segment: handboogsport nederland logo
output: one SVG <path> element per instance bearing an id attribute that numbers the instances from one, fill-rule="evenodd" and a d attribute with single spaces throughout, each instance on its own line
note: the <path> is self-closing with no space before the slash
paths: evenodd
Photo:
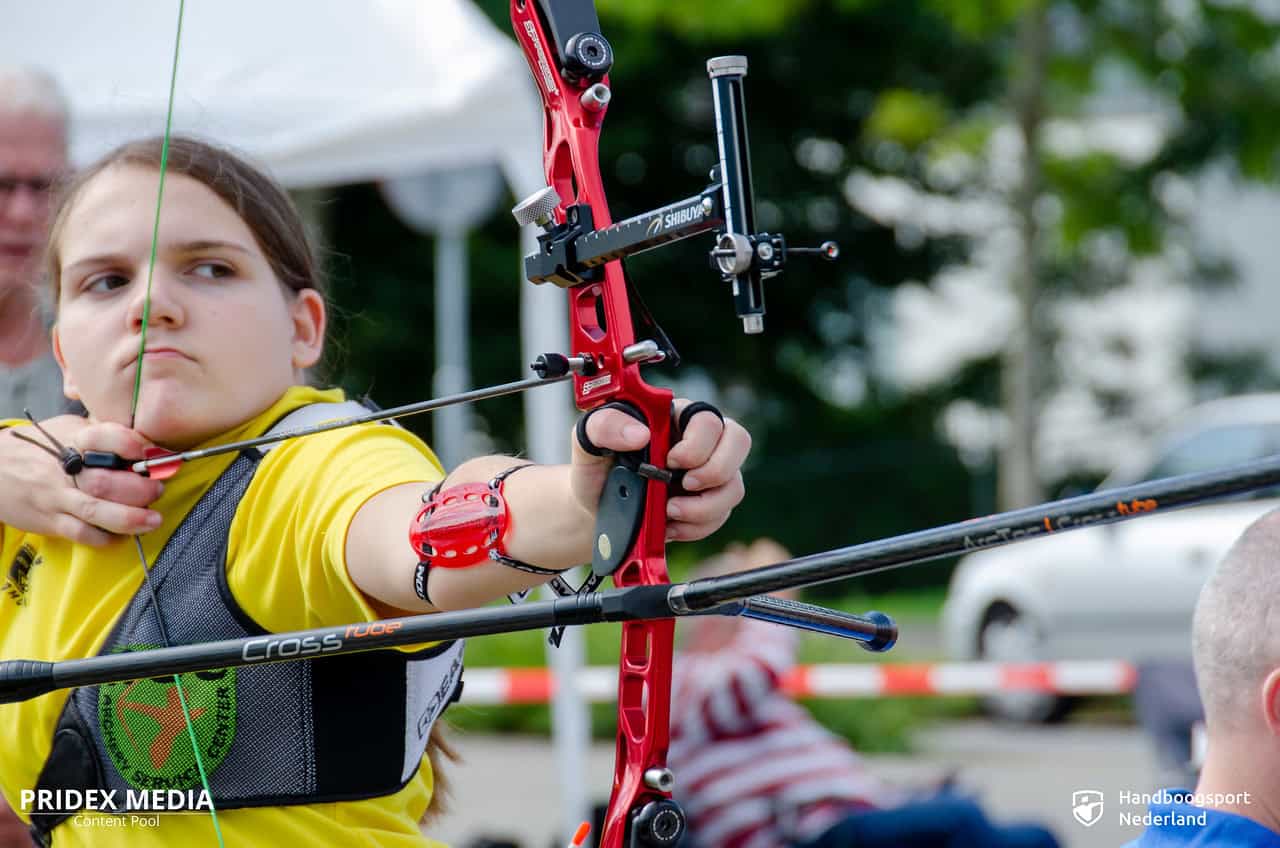
<path id="1" fill-rule="evenodd" d="M 200 785 L 201 778 L 181 702 L 184 696 L 205 769 L 211 773 L 225 759 L 236 733 L 236 676 L 234 668 L 181 674 L 181 694 L 172 677 L 161 677 L 101 685 L 98 694 L 98 718 L 103 740 L 112 762 L 128 784 L 139 789 L 187 789 Z M 154 646 L 132 646 L 123 650 L 146 650 Z"/>
<path id="2" fill-rule="evenodd" d="M 1104 809 L 1104 796 L 1102 791 L 1096 790 L 1075 790 L 1072 796 L 1072 815 L 1078 822 L 1087 827 L 1091 827 L 1101 819 Z"/>

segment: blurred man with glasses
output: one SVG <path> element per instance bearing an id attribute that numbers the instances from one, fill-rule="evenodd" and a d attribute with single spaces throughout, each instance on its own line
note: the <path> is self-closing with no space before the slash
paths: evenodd
<path id="1" fill-rule="evenodd" d="M 48 326 L 50 312 L 40 282 L 42 253 L 49 219 L 52 182 L 66 169 L 68 116 L 64 97 L 51 76 L 32 69 L 0 67 L 0 418 L 19 417 L 25 407 L 39 420 L 65 410 L 61 376 L 51 354 Z M 31 845 L 26 827 L 0 798 L 0 848 Z M 5 578 L 5 564 L 0 564 L 0 582 Z"/>
<path id="2" fill-rule="evenodd" d="M 67 109 L 65 99 L 52 77 L 31 68 L 0 68 L 0 418 L 21 416 L 25 407 L 38 419 L 50 417 L 66 409 L 60 374 L 51 356 L 48 327 L 49 313 L 40 281 L 41 256 L 49 222 L 51 185 L 67 166 Z"/>

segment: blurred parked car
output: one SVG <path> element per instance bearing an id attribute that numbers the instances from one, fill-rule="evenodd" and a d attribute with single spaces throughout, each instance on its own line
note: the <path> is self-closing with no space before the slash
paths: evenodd
<path id="1" fill-rule="evenodd" d="M 1273 490 L 1111 525 L 1088 528 L 966 555 L 954 573 L 942 614 L 942 636 L 947 653 L 954 658 L 1017 661 L 1068 659 L 1124 659 L 1132 661 L 1189 657 L 1191 613 L 1208 571 L 1250 522 L 1280 504 L 1280 490 Z M 1152 452 L 1111 473 L 1099 490 L 1148 480 L 1215 469 L 1280 453 L 1280 393 L 1222 399 L 1197 407 L 1155 442 Z M 988 699 L 987 708 L 996 715 L 1021 721 L 1049 721 L 1065 715 L 1072 701 L 1040 693 L 1010 693 Z"/>

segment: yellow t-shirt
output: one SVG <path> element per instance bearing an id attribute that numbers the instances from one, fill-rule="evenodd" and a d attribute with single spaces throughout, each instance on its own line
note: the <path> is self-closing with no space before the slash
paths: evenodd
<path id="1" fill-rule="evenodd" d="M 344 555 L 347 528 L 361 506 L 380 491 L 406 482 L 434 482 L 443 476 L 439 462 L 420 440 L 400 428 L 370 424 L 294 440 L 278 446 L 263 459 L 235 515 L 228 539 L 228 583 L 243 611 L 270 631 L 296 630 L 379 618 L 347 574 Z M 0 659 L 61 660 L 95 655 L 142 582 L 141 566 L 132 539 L 119 540 L 104 548 L 93 548 L 0 526 Z M 425 757 L 417 775 L 397 794 L 362 801 L 225 810 L 218 817 L 227 845 L 438 846 L 422 837 L 417 824 L 430 800 L 434 780 Z M 59 691 L 24 702 L 0 706 L 0 789 L 20 815 L 20 790 L 33 788 L 51 745 L 53 731 L 69 692 Z M 93 815 L 66 821 L 53 832 L 57 848 L 77 846 L 143 846 L 217 844 L 209 816 L 161 813 L 156 824 L 107 822 Z M 166 485 L 165 493 L 152 507 L 164 515 L 163 527 L 141 538 L 148 564 L 154 564 L 165 542 L 208 488 L 235 458 L 231 455 L 186 464 Z M 341 400 L 341 392 L 295 387 L 262 414 L 210 444 L 258 436 L 291 410 L 308 403 Z"/>

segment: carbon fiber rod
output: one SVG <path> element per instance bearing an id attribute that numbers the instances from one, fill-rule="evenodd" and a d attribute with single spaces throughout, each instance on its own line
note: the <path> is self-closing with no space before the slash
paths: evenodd
<path id="1" fill-rule="evenodd" d="M 1168 478 L 1054 502 L 803 557 L 736 574 L 673 585 L 652 585 L 525 604 L 514 608 L 488 608 L 441 613 L 153 650 L 54 662 L 23 660 L 0 661 L 0 703 L 24 700 L 58 689 L 200 670 L 337 655 L 401 645 L 558 626 L 691 615 L 725 604 L 724 614 L 744 614 L 747 608 L 731 601 L 826 582 L 1052 534 L 1167 511 L 1280 484 L 1280 454 L 1268 458 L 1215 471 Z M 874 615 L 842 617 L 838 622 L 849 638 L 869 638 L 874 643 L 889 642 L 891 623 Z M 755 603 L 755 610 L 778 620 L 777 604 Z"/>
<path id="2" fill-rule="evenodd" d="M 609 620 L 606 616 L 620 614 L 618 603 L 609 597 L 623 594 L 618 592 L 568 597 L 510 607 L 490 607 L 407 617 L 149 650 L 119 653 L 55 662 L 12 660 L 0 662 L 0 703 L 21 701 L 58 689 L 170 675 L 186 672 L 324 657 L 419 643 Z"/>
<path id="3" fill-rule="evenodd" d="M 13 660 L 0 662 L 0 703 L 25 700 L 54 690 L 204 670 L 325 657 L 420 643 L 527 630 L 625 620 L 673 617 L 666 584 L 572 596 L 511 607 L 492 607 L 422 615 L 284 633 L 276 633 L 168 648 L 120 653 L 56 662 Z M 848 638 L 873 651 L 888 650 L 897 638 L 896 624 L 881 612 L 859 616 L 774 598 L 749 598 L 698 614 L 744 615 Z"/>
<path id="4" fill-rule="evenodd" d="M 742 572 L 671 586 L 671 606 L 680 614 L 709 608 L 739 598 L 823 583 L 1072 530 L 1177 509 L 1280 484 L 1280 454 L 1219 470 L 1156 480 L 1057 501 L 798 558 Z"/>

